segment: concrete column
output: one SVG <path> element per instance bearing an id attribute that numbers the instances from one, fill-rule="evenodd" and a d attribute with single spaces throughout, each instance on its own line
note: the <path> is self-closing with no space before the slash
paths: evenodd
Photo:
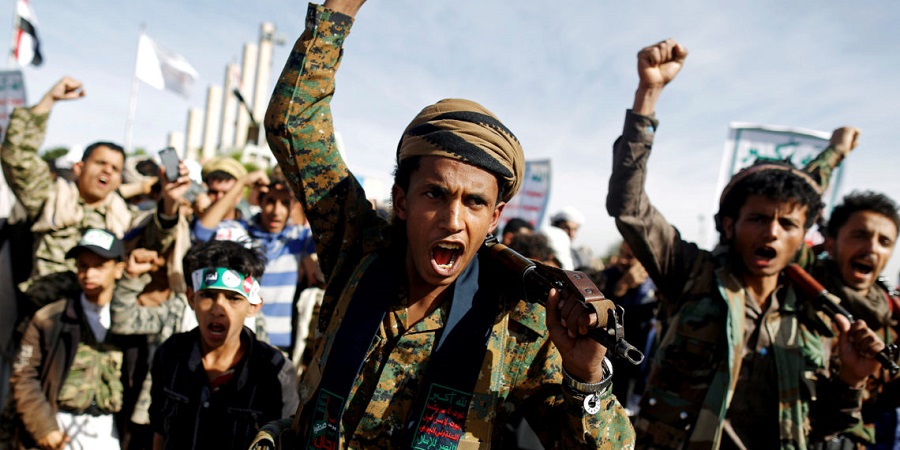
<path id="1" fill-rule="evenodd" d="M 262 122 L 271 94 L 269 87 L 269 77 L 271 72 L 273 48 L 273 41 L 275 28 L 273 24 L 266 22 L 261 25 L 259 47 L 259 53 L 254 97 L 253 98 L 253 114 L 257 121 Z"/>
<path id="2" fill-rule="evenodd" d="M 181 159 L 185 159 L 185 138 L 184 133 L 175 131 L 168 133 L 167 142 L 167 146 L 174 148 Z"/>
<path id="3" fill-rule="evenodd" d="M 273 24 L 266 22 L 261 25 L 260 33 L 259 52 L 254 99 L 253 100 L 253 115 L 259 123 L 260 128 L 257 142 L 262 152 L 269 152 L 262 124 L 264 117 L 271 95 L 271 90 L 269 84 L 269 78 L 271 71 L 273 50 L 275 34 L 275 28 Z"/>
<path id="4" fill-rule="evenodd" d="M 221 125 L 220 146 L 223 149 L 230 149 L 235 147 L 234 141 L 236 117 L 238 105 L 238 101 L 232 91 L 240 85 L 240 73 L 237 65 L 232 63 L 226 66 L 223 96 L 223 101 Z"/>
<path id="5" fill-rule="evenodd" d="M 200 157 L 199 150 L 202 145 L 203 129 L 203 113 L 198 107 L 189 109 L 185 145 L 185 159 L 200 161 Z"/>
<path id="6" fill-rule="evenodd" d="M 247 43 L 244 47 L 240 89 L 244 98 L 248 103 L 248 107 L 252 108 L 253 93 L 255 85 L 256 69 L 258 54 L 258 48 L 256 44 L 252 43 Z M 239 105 L 238 109 L 234 143 L 236 147 L 242 147 L 246 144 L 248 127 L 250 123 L 249 115 L 245 107 Z"/>
<path id="7" fill-rule="evenodd" d="M 217 152 L 221 114 L 222 96 L 222 87 L 217 85 L 213 85 L 208 88 L 202 149 L 201 158 L 206 160 L 215 156 Z"/>

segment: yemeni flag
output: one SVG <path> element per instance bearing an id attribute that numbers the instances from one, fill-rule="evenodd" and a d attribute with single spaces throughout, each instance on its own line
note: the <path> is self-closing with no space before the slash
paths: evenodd
<path id="1" fill-rule="evenodd" d="M 23 67 L 29 65 L 40 66 L 43 60 L 40 50 L 40 45 L 36 31 L 37 20 L 35 15 L 28 0 L 17 0 L 13 55 L 19 65 Z"/>

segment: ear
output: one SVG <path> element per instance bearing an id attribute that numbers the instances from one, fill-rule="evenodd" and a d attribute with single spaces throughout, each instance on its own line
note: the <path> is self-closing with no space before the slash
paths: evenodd
<path id="1" fill-rule="evenodd" d="M 722 218 L 723 231 L 725 234 L 726 241 L 731 241 L 734 236 L 734 221 L 732 217 L 726 217 L 728 216 Z"/>
<path id="2" fill-rule="evenodd" d="M 123 277 L 126 266 L 126 263 L 123 261 L 121 261 L 116 263 L 115 273 L 117 281 Z"/>
<path id="3" fill-rule="evenodd" d="M 494 210 L 492 216 L 491 224 L 490 225 L 489 230 L 494 230 L 497 228 L 502 212 L 505 207 L 506 203 L 501 201 L 497 205 Z"/>
<path id="4" fill-rule="evenodd" d="M 252 317 L 256 315 L 261 309 L 262 306 L 264 302 L 265 301 L 261 299 L 260 303 L 258 304 L 250 304 L 250 309 L 249 307 L 247 317 Z"/>
<path id="5" fill-rule="evenodd" d="M 406 192 L 395 183 L 392 188 L 392 200 L 393 208 L 394 212 L 399 219 L 403 220 L 407 220 L 408 216 L 407 204 L 406 203 L 407 198 L 406 196 Z"/>
<path id="6" fill-rule="evenodd" d="M 823 243 L 823 248 L 831 255 L 833 255 L 833 248 L 836 242 L 835 238 L 830 237 L 826 237 Z"/>
<path id="7" fill-rule="evenodd" d="M 194 303 L 194 299 L 195 293 L 193 289 L 189 287 L 186 290 L 185 295 L 188 301 L 189 307 L 190 305 L 191 310 L 195 310 Z"/>
<path id="8" fill-rule="evenodd" d="M 84 165 L 84 161 L 79 161 L 75 163 L 74 163 L 72 167 L 72 170 L 77 179 L 78 176 L 79 178 L 82 173 Z"/>

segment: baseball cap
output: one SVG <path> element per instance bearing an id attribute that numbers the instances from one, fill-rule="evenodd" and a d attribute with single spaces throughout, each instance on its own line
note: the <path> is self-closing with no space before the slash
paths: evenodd
<path id="1" fill-rule="evenodd" d="M 83 251 L 88 250 L 104 258 L 113 259 L 120 261 L 124 260 L 125 253 L 122 241 L 116 237 L 113 233 L 103 229 L 87 229 L 76 246 L 70 249 L 66 254 L 66 258 L 75 258 Z"/>

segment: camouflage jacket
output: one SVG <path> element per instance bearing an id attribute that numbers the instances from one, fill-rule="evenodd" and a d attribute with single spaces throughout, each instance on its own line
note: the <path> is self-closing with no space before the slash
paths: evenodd
<path id="1" fill-rule="evenodd" d="M 310 5 L 306 30 L 297 42 L 280 77 L 266 115 L 267 140 L 310 221 L 322 270 L 328 282 L 317 327 L 323 338 L 316 347 L 314 359 L 301 379 L 301 404 L 309 401 L 319 382 L 329 358 L 339 357 L 328 352 L 356 285 L 379 250 L 390 246 L 391 225 L 378 215 L 366 199 L 364 191 L 341 158 L 335 144 L 330 104 L 334 89 L 334 75 L 341 59 L 342 45 L 352 22 L 349 17 Z M 633 432 L 624 411 L 608 391 L 601 395 L 601 409 L 595 416 L 585 413 L 581 401 L 563 392 L 560 355 L 547 336 L 543 308 L 513 299 L 499 299 L 506 307 L 495 321 L 465 424 L 465 432 L 458 448 L 488 448 L 494 444 L 512 411 L 523 412 L 547 446 L 566 448 L 627 448 L 632 446 Z M 391 306 L 368 350 L 367 356 L 351 390 L 341 424 L 342 446 L 350 448 L 388 448 L 397 446 L 430 355 L 436 331 L 442 328 L 448 311 L 446 304 L 405 330 L 405 298 L 398 298 Z M 305 424 L 294 423 L 295 431 Z"/>
<path id="2" fill-rule="evenodd" d="M 893 295 L 881 281 L 872 286 L 865 295 L 853 290 L 842 283 L 840 273 L 833 261 L 829 259 L 818 259 L 808 271 L 828 290 L 841 300 L 841 304 L 858 320 L 864 320 L 871 329 L 875 330 L 884 343 L 898 343 L 898 324 L 896 319 L 898 312 L 893 310 L 892 302 L 888 296 Z M 863 425 L 850 431 L 859 441 L 873 443 L 878 439 L 880 443 L 894 442 L 893 432 L 888 436 L 876 436 L 874 423 L 889 411 L 891 414 L 900 400 L 900 381 L 883 368 L 881 372 L 869 378 L 863 398 L 862 413 Z M 839 364 L 836 358 L 832 358 L 833 364 Z M 895 355 L 895 360 L 900 361 L 900 355 Z"/>
<path id="3" fill-rule="evenodd" d="M 14 365 L 10 382 L 16 407 L 24 433 L 19 431 L 20 444 L 27 447 L 34 445 L 34 441 L 57 429 L 56 414 L 59 408 L 60 392 L 68 377 L 80 343 L 97 345 L 96 339 L 85 318 L 79 297 L 60 300 L 44 307 L 35 314 L 24 335 Z M 115 345 L 116 336 L 110 333 L 104 342 Z M 85 381 L 85 385 L 95 385 Z"/>
<path id="4" fill-rule="evenodd" d="M 654 119 L 628 111 L 622 136 L 615 142 L 613 171 L 610 179 L 607 208 L 618 228 L 654 281 L 661 295 L 663 312 L 668 321 L 652 366 L 648 384 L 635 425 L 639 447 L 716 449 L 721 443 L 723 424 L 736 383 L 753 382 L 738 378 L 743 355 L 745 315 L 745 294 L 743 284 L 733 275 L 726 252 L 710 252 L 682 239 L 679 232 L 651 205 L 644 189 L 647 162 L 658 122 Z M 778 309 L 769 314 L 763 325 L 771 338 L 778 381 L 779 411 L 770 412 L 778 415 L 781 448 L 806 448 L 812 439 L 836 433 L 858 423 L 859 392 L 828 377 L 830 321 L 803 306 L 790 286 Z M 816 175 L 827 184 L 830 164 L 839 160 L 829 148 L 808 169 L 823 167 Z"/>
<path id="5" fill-rule="evenodd" d="M 132 210 L 118 194 L 111 194 L 97 207 L 87 207 L 80 195 L 76 185 L 60 178 L 53 182 L 48 164 L 38 156 L 38 151 L 43 142 L 49 114 L 33 114 L 30 108 L 15 108 L 11 116 L 8 130 L 0 152 L 0 159 L 6 180 L 19 201 L 24 207 L 35 237 L 34 265 L 30 279 L 20 285 L 23 292 L 27 291 L 37 278 L 60 272 L 75 272 L 74 260 L 67 260 L 64 254 L 78 243 L 83 229 L 90 228 L 108 229 L 121 238 L 144 217 Z M 139 246 L 151 249 L 158 250 L 168 246 L 174 238 L 171 228 L 163 227 L 155 213 L 153 218 L 144 228 Z"/>

